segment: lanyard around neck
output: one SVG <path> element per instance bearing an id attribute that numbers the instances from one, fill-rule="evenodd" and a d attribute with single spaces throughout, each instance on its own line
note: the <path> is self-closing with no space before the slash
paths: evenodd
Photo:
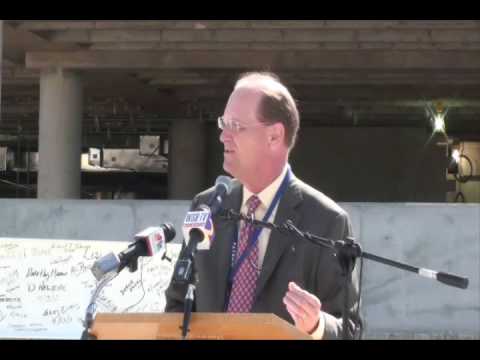
<path id="1" fill-rule="evenodd" d="M 232 284 L 235 277 L 242 264 L 253 249 L 256 245 L 258 241 L 259 236 L 263 228 L 257 228 L 252 235 L 249 243 L 247 247 L 243 252 L 237 261 L 235 261 L 238 249 L 238 225 L 235 233 L 236 235 L 232 242 L 232 256 L 231 263 L 232 265 L 230 273 L 229 280 L 230 284 Z M 275 195 L 275 196 L 262 220 L 263 222 L 267 221 L 270 217 L 273 211 L 281 199 L 284 195 L 287 189 L 291 179 L 292 175 L 291 170 L 289 165 L 286 174 L 280 186 Z"/>

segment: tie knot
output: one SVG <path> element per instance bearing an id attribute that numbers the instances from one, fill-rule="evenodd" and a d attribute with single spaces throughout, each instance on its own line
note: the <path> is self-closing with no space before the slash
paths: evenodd
<path id="1" fill-rule="evenodd" d="M 261 203 L 260 199 L 255 195 L 252 195 L 247 201 L 247 206 L 248 210 L 247 213 L 249 215 L 253 214 Z"/>

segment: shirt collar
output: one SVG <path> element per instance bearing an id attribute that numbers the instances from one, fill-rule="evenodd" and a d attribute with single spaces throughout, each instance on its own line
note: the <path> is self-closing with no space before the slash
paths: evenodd
<path id="1" fill-rule="evenodd" d="M 286 163 L 280 175 L 269 185 L 263 190 L 257 194 L 252 193 L 247 187 L 243 186 L 243 191 L 242 208 L 244 207 L 248 199 L 253 195 L 257 195 L 261 202 L 260 206 L 266 209 L 269 207 L 286 174 L 288 167 Z"/>

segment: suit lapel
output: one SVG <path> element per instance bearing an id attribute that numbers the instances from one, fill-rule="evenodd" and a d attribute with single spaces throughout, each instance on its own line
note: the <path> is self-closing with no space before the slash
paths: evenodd
<path id="1" fill-rule="evenodd" d="M 288 249 L 291 244 L 295 239 L 291 236 L 283 235 L 276 231 L 272 231 L 269 240 L 261 272 L 257 284 L 255 295 L 256 297 L 261 292 L 269 279 L 283 253 Z M 300 220 L 301 216 L 298 208 L 303 198 L 299 188 L 297 185 L 297 179 L 293 177 L 287 190 L 284 196 L 280 201 L 274 221 L 276 225 L 283 225 L 287 220 L 291 220 L 296 226 Z"/>

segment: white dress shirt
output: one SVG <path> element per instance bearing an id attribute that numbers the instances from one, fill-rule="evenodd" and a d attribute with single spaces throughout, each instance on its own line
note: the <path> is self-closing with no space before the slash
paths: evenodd
<path id="1" fill-rule="evenodd" d="M 273 200 L 287 172 L 287 165 L 285 165 L 281 173 L 274 181 L 258 194 L 252 193 L 247 187 L 243 186 L 243 196 L 241 209 L 241 213 L 246 216 L 249 207 L 246 204 L 247 200 L 253 195 L 257 196 L 261 202 L 255 212 L 255 219 L 262 220 Z M 270 229 L 263 228 L 259 235 L 258 242 L 259 251 L 258 256 L 258 267 L 261 269 L 265 255 L 271 231 Z M 264 221 L 273 222 L 278 208 L 278 203 L 277 203 L 271 214 L 270 218 Z"/>

